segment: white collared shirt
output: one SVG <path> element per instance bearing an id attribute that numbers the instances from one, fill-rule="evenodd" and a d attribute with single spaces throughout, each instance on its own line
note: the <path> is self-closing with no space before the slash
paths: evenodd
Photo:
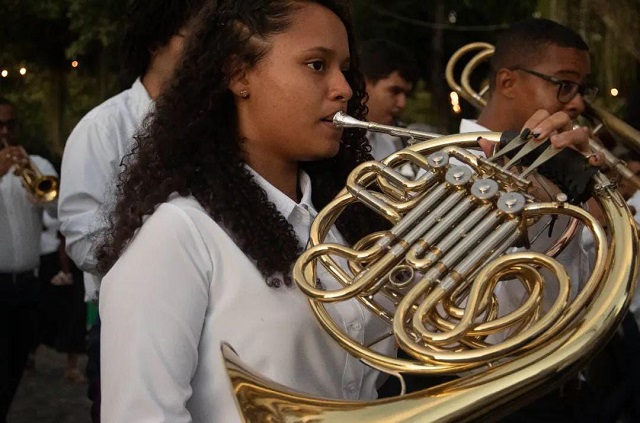
<path id="1" fill-rule="evenodd" d="M 87 299 L 94 299 L 99 279 L 95 274 L 96 263 L 94 241 L 96 236 L 105 226 L 106 207 L 110 204 L 115 188 L 122 158 L 131 152 L 132 144 L 132 137 L 139 128 L 152 105 L 152 101 L 138 77 L 130 88 L 109 99 L 98 106 L 81 119 L 68 138 L 65 148 L 62 163 L 59 208 L 60 230 L 66 239 L 66 251 L 77 266 L 85 272 L 85 284 Z"/>
<path id="2" fill-rule="evenodd" d="M 40 258 L 40 242 L 42 230 L 42 215 L 45 207 L 50 214 L 56 215 L 56 201 L 42 205 L 34 204 L 29 200 L 27 192 L 23 186 L 21 177 L 14 174 L 13 166 L 0 180 L 0 272 L 4 273 L 30 271 L 35 269 L 39 266 Z M 49 175 L 58 176 L 50 162 L 39 156 L 30 156 L 33 163 L 43 175 Z"/>
<path id="3" fill-rule="evenodd" d="M 193 198 L 176 197 L 160 206 L 145 222 L 123 255 L 103 280 L 100 295 L 100 312 L 102 319 L 101 357 L 102 387 L 102 421 L 107 423 L 143 421 L 200 422 L 236 422 L 240 420 L 220 352 L 221 341 L 230 343 L 245 363 L 266 377 L 295 390 L 323 397 L 361 400 L 377 398 L 376 381 L 379 374 L 348 354 L 322 330 L 310 310 L 307 298 L 295 287 L 269 288 L 255 265 L 238 247 L 222 227 L 211 218 Z M 301 244 L 305 243 L 316 211 L 311 202 L 311 185 L 308 175 L 300 172 L 302 200 L 297 204 L 254 172 L 256 180 L 280 212 L 292 226 Z M 352 300 L 339 304 L 331 304 L 327 308 L 338 324 L 353 338 L 363 343 L 369 343 L 388 330 L 387 326 L 367 312 L 359 302 Z M 393 339 L 388 338 L 375 349 L 393 355 Z M 318 276 L 329 290 L 336 284 L 319 271 Z M 333 229 L 328 236 L 328 242 L 342 242 L 340 235 Z"/>

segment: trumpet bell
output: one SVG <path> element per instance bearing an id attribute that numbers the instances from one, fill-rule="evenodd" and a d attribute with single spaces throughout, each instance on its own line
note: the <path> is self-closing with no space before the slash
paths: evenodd
<path id="1" fill-rule="evenodd" d="M 32 160 L 28 160 L 27 165 L 18 168 L 17 173 L 21 177 L 23 186 L 27 192 L 39 201 L 45 203 L 53 201 L 57 198 L 59 191 L 59 181 L 57 177 L 49 175 L 43 175 Z"/>
<path id="2" fill-rule="evenodd" d="M 43 176 L 35 181 L 33 189 L 33 195 L 38 199 L 43 202 L 50 202 L 56 199 L 58 195 L 59 189 L 59 181 L 57 177 L 51 176 Z"/>

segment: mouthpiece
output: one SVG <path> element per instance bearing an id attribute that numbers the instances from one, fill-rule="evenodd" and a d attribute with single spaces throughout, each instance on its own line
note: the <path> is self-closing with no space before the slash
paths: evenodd
<path id="1" fill-rule="evenodd" d="M 340 128 L 344 127 L 369 129 L 369 123 L 361 121 L 350 116 L 343 112 L 337 112 L 333 118 L 333 122 L 336 127 Z"/>

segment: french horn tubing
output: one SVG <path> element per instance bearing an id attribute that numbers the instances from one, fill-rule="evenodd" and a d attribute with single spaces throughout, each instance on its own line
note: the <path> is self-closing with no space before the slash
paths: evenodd
<path id="1" fill-rule="evenodd" d="M 478 136 L 498 143 L 501 133 L 474 133 L 435 137 L 430 134 L 358 121 L 340 113 L 333 118 L 336 126 L 365 128 L 420 140 L 379 162 L 365 162 L 353 170 L 344 189 L 317 216 L 312 223 L 308 247 L 295 264 L 292 276 L 300 290 L 309 297 L 310 308 L 322 326 L 343 348 L 366 364 L 390 374 L 455 375 L 457 379 L 425 390 L 376 401 L 345 401 L 307 396 L 262 378 L 249 369 L 226 343 L 221 347 L 239 411 L 246 422 L 460 422 L 511 409 L 529 401 L 579 370 L 588 358 L 613 334 L 629 304 L 637 275 L 638 259 L 638 235 L 624 200 L 609 179 L 597 171 L 593 177 L 592 194 L 605 213 L 607 230 L 586 211 L 565 201 L 563 194 L 551 201 L 540 201 L 530 194 L 531 182 L 500 163 L 478 157 L 466 149 L 477 148 Z M 575 296 L 570 293 L 570 281 L 566 271 L 552 256 L 532 251 L 511 252 L 528 234 L 527 228 L 543 215 L 567 215 L 581 222 L 594 236 L 595 262 L 592 274 Z M 377 352 L 374 345 L 364 345 L 352 339 L 328 313 L 326 304 L 352 299 L 359 301 L 390 328 L 388 333 L 410 358 L 389 357 Z M 342 213 L 355 204 L 363 205 L 386 219 L 392 228 L 367 235 L 352 246 L 325 243 L 326 235 Z M 517 309 L 501 312 L 494 289 L 501 280 L 521 285 L 528 295 Z M 541 298 L 544 285 L 553 281 L 559 288 L 548 309 L 543 309 Z M 415 180 L 405 178 L 397 169 L 409 162 L 421 169 Z M 338 282 L 339 289 L 329 290 L 316 279 L 320 272 Z M 493 341 L 490 336 L 502 334 L 502 340 Z M 510 143 L 527 142 L 519 136 Z"/>
<path id="2" fill-rule="evenodd" d="M 451 57 L 446 66 L 445 76 L 450 88 L 480 111 L 485 107 L 487 101 L 485 97 L 488 86 L 479 91 L 474 89 L 471 83 L 471 76 L 480 64 L 490 59 L 495 50 L 493 45 L 483 42 L 475 42 L 466 45 L 457 50 Z M 628 147 L 636 151 L 640 151 L 640 132 L 601 107 L 585 101 L 585 110 L 583 114 L 586 118 L 597 125 L 591 132 L 594 136 L 604 127 Z M 640 189 L 640 178 L 629 169 L 624 161 L 620 159 L 594 139 L 590 137 L 589 144 L 592 151 L 601 153 L 607 166 L 634 185 L 638 189 Z M 455 77 L 455 68 L 461 58 L 472 52 L 476 52 L 463 67 L 459 83 Z"/>

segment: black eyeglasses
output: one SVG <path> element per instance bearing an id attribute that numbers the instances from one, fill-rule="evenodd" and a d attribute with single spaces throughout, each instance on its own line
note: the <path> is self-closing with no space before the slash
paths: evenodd
<path id="1" fill-rule="evenodd" d="M 15 119 L 9 119 L 5 121 L 1 120 L 0 121 L 0 129 L 4 128 L 5 127 L 9 130 L 14 130 L 17 124 L 17 120 Z"/>
<path id="2" fill-rule="evenodd" d="M 546 81 L 554 84 L 558 86 L 557 97 L 558 101 L 565 104 L 570 102 L 579 93 L 585 100 L 589 102 L 594 100 L 598 91 L 597 87 L 587 84 L 580 84 L 573 81 L 563 80 L 529 69 L 518 67 L 516 67 L 511 70 L 519 70 L 538 77 Z"/>

